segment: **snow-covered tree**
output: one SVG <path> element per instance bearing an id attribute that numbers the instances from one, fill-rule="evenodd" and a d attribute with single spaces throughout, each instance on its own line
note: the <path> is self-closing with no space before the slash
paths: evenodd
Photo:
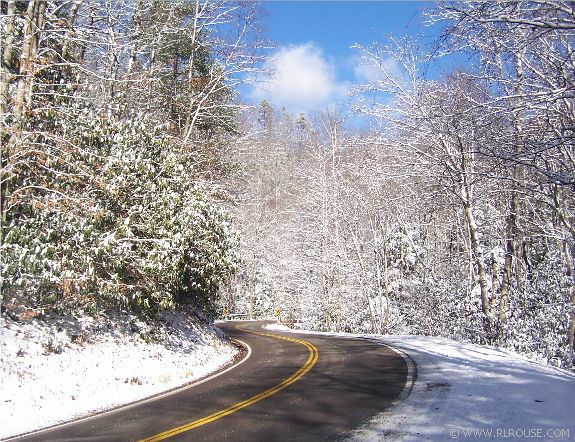
<path id="1" fill-rule="evenodd" d="M 236 236 L 223 209 L 224 194 L 218 181 L 230 171 L 221 153 L 232 145 L 237 134 L 234 126 L 240 106 L 234 101 L 235 87 L 247 78 L 258 57 L 257 5 L 232 2 L 138 1 L 11 1 L 2 3 L 1 122 L 2 296 L 40 308 L 68 308 L 127 306 L 139 310 L 156 310 L 190 302 L 213 315 L 219 286 L 234 268 Z"/>

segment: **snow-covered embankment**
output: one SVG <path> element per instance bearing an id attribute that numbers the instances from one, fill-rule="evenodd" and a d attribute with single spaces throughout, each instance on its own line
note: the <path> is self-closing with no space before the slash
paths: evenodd
<path id="1" fill-rule="evenodd" d="M 164 313 L 159 324 L 146 323 L 130 315 L 121 315 L 77 318 L 67 317 L 19 321 L 3 318 L 0 334 L 0 364 L 2 374 L 0 400 L 0 439 L 20 434 L 136 401 L 191 382 L 205 376 L 232 361 L 239 351 L 224 339 L 218 329 L 204 325 L 192 316 L 182 313 Z"/>

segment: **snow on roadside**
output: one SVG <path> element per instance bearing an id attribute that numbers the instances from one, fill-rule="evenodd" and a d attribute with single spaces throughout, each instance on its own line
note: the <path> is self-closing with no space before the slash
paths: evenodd
<path id="1" fill-rule="evenodd" d="M 45 427 L 139 400 L 194 381 L 205 376 L 232 361 L 238 351 L 233 345 L 223 339 L 223 334 L 217 328 L 204 325 L 185 312 L 174 313 L 168 312 L 162 315 L 159 324 L 146 323 L 131 315 L 123 315 L 75 318 L 64 317 L 18 322 L 3 317 L 0 335 L 0 364 L 2 375 L 0 397 L 0 439 Z"/>
<path id="2" fill-rule="evenodd" d="M 560 441 L 575 440 L 575 374 L 567 371 L 538 364 L 515 353 L 497 348 L 457 342 L 446 338 L 419 336 L 391 336 L 355 335 L 340 333 L 321 333 L 344 337 L 360 337 L 392 346 L 407 354 L 415 363 L 417 375 L 409 396 L 395 405 L 392 409 L 384 411 L 352 435 L 351 440 L 364 441 L 398 440 L 402 441 L 493 440 L 509 441 L 527 439 Z M 312 333 L 299 330 L 292 330 L 280 325 L 272 324 L 265 328 L 298 333 Z"/>

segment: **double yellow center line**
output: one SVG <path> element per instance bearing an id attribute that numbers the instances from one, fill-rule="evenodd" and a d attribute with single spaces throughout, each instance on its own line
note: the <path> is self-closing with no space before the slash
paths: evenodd
<path id="1" fill-rule="evenodd" d="M 243 331 L 253 334 L 284 340 L 304 345 L 309 350 L 309 356 L 306 362 L 292 375 L 275 386 L 243 401 L 205 417 L 183 425 L 152 436 L 141 440 L 138 442 L 147 442 L 160 441 L 214 421 L 251 405 L 259 401 L 271 396 L 290 385 L 302 377 L 314 366 L 318 359 L 319 354 L 317 348 L 309 342 L 293 338 L 270 334 L 251 331 L 243 329 Z"/>

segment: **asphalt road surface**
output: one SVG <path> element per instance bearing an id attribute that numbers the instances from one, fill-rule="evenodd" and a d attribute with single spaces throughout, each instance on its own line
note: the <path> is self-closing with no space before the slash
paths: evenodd
<path id="1" fill-rule="evenodd" d="M 28 441 L 154 441 L 159 440 L 182 441 L 307 441 L 336 440 L 344 438 L 375 415 L 389 407 L 402 391 L 407 379 L 407 364 L 401 356 L 389 348 L 363 340 L 311 335 L 301 335 L 264 330 L 259 322 L 229 322 L 219 326 L 230 336 L 249 345 L 250 353 L 239 365 L 212 379 L 173 394 L 65 425 L 18 439 Z"/>

